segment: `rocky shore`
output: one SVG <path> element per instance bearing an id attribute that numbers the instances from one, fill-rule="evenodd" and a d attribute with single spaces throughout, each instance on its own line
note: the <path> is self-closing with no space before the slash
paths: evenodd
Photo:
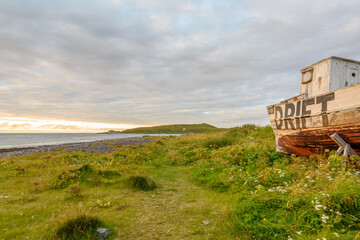
<path id="1" fill-rule="evenodd" d="M 48 152 L 58 151 L 71 152 L 76 152 L 81 151 L 89 153 L 91 152 L 102 153 L 106 153 L 114 151 L 116 147 L 117 148 L 123 146 L 131 145 L 148 144 L 153 140 L 146 138 L 121 138 L 123 139 L 106 140 L 86 142 L 72 143 L 53 145 L 47 145 L 35 147 L 22 148 L 0 149 L 0 157 L 17 156 L 26 155 L 35 153 Z"/>

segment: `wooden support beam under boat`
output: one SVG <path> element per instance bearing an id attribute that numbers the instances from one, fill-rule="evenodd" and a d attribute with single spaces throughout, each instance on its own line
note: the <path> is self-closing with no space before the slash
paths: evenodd
<path id="1" fill-rule="evenodd" d="M 343 156 L 344 154 L 347 158 L 349 154 L 354 155 L 358 155 L 351 147 L 348 143 L 343 140 L 337 133 L 335 133 L 330 136 L 339 146 L 340 146 L 338 150 L 336 151 L 340 154 L 339 155 L 344 151 L 344 152 Z"/>

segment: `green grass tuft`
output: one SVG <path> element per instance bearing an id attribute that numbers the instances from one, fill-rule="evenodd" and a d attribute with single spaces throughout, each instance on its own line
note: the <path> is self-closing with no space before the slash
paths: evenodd
<path id="1" fill-rule="evenodd" d="M 94 174 L 94 172 L 91 166 L 87 164 L 85 164 L 79 168 L 75 169 L 67 170 L 63 171 L 57 178 L 50 182 L 49 187 L 49 189 L 61 189 L 66 187 L 72 183 L 76 181 L 79 182 L 84 182 L 90 179 Z"/>
<path id="2" fill-rule="evenodd" d="M 230 138 L 226 136 L 218 136 L 220 137 L 210 138 L 204 143 L 204 147 L 212 149 L 216 149 L 224 147 L 233 145 L 235 143 L 235 139 L 234 138 Z"/>
<path id="3" fill-rule="evenodd" d="M 84 215 L 71 219 L 66 222 L 57 230 L 56 235 L 57 238 L 69 240 L 94 239 L 98 239 L 98 237 L 94 234 L 96 233 L 96 229 L 104 226 L 104 224 L 96 217 L 92 217 Z"/>
<path id="4" fill-rule="evenodd" d="M 92 185 L 98 185 L 102 183 L 109 183 L 114 182 L 113 178 L 119 177 L 122 175 L 118 171 L 110 170 L 101 170 L 97 171 L 92 168 L 89 164 L 85 164 L 80 167 L 81 168 L 66 170 L 64 171 L 53 180 L 49 183 L 48 188 L 51 189 L 62 189 L 68 186 L 73 183 L 86 183 Z"/>
<path id="5" fill-rule="evenodd" d="M 142 176 L 130 176 L 127 180 L 128 185 L 132 188 L 137 190 L 148 191 L 153 190 L 158 187 L 157 186 L 154 181 L 153 182 L 150 178 Z"/>

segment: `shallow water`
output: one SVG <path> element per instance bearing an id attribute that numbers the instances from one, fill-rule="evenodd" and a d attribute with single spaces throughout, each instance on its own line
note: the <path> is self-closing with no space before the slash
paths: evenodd
<path id="1" fill-rule="evenodd" d="M 100 140 L 106 140 L 123 138 L 136 137 L 141 137 L 145 135 L 145 134 L 128 134 L 124 133 L 114 134 L 106 134 L 84 133 L 0 133 L 0 149 L 9 148 L 14 148 L 31 147 L 47 145 L 53 145 L 66 143 L 85 142 Z M 158 136 L 177 135 L 179 134 L 146 134 L 148 136 Z"/>

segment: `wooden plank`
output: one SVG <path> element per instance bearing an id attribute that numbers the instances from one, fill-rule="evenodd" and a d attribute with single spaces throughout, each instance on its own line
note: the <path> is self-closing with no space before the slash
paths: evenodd
<path id="1" fill-rule="evenodd" d="M 268 107 L 269 118 L 270 122 L 278 121 L 281 120 L 298 118 L 308 116 L 312 116 L 342 111 L 349 109 L 356 108 L 360 107 L 360 83 L 352 86 L 340 89 L 335 91 L 320 95 L 301 100 L 298 98 L 293 98 L 286 100 L 279 104 L 272 105 Z"/>
<path id="2" fill-rule="evenodd" d="M 360 108 L 355 108 L 347 111 L 333 112 L 335 113 L 316 115 L 312 116 L 300 117 L 284 119 L 280 119 L 272 121 L 270 121 L 271 127 L 274 129 L 275 133 L 288 130 L 296 130 L 312 128 L 320 128 L 333 126 L 337 126 L 349 124 L 355 124 L 360 123 Z"/>
<path id="3" fill-rule="evenodd" d="M 347 156 L 348 156 L 350 152 L 351 155 L 357 155 L 357 153 L 352 149 L 350 145 L 346 142 L 336 133 L 335 133 L 330 136 L 340 147 L 340 148 L 344 149 L 344 155 Z"/>
<path id="4" fill-rule="evenodd" d="M 349 152 L 351 148 L 349 144 L 346 144 L 345 148 L 344 149 L 344 153 L 343 156 L 344 154 L 347 158 L 349 156 Z"/>
<path id="5" fill-rule="evenodd" d="M 345 148 L 347 144 L 337 133 L 335 133 L 330 136 L 340 147 L 341 147 L 345 149 Z"/>
<path id="6" fill-rule="evenodd" d="M 340 155 L 343 151 L 344 149 L 341 147 L 339 147 L 337 151 L 338 155 Z"/>

